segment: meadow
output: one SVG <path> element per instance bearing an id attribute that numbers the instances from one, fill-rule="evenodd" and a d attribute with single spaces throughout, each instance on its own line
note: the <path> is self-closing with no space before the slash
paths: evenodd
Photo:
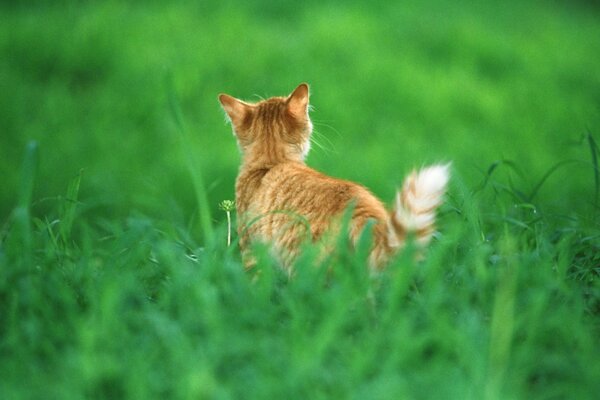
<path id="1" fill-rule="evenodd" d="M 371 2 L 321 0 L 300 2 L 62 1 L 3 2 L 0 6 L 0 200 L 0 399 L 150 398 L 563 399 L 594 399 L 600 391 L 600 70 L 600 8 L 587 1 Z M 291 92 L 300 82 L 309 82 L 315 132 L 307 164 L 330 175 L 361 182 L 389 204 L 404 175 L 413 168 L 435 162 L 452 161 L 451 187 L 439 216 L 440 233 L 423 260 L 415 261 L 411 245 L 379 276 L 370 276 L 365 266 L 369 236 L 351 253 L 344 242 L 324 261 L 308 245 L 290 280 L 260 247 L 258 265 L 253 273 L 244 272 L 235 242 L 227 246 L 227 217 L 218 204 L 232 199 L 240 154 L 216 98 L 222 92 L 250 101 Z"/>

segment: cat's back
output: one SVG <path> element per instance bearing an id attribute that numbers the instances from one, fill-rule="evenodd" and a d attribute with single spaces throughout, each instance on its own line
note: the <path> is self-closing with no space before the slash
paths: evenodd
<path id="1" fill-rule="evenodd" d="M 272 168 L 263 178 L 255 200 L 261 212 L 286 209 L 299 212 L 309 217 L 313 215 L 332 215 L 342 213 L 352 202 L 358 207 L 367 207 L 371 209 L 374 216 L 384 218 L 385 212 L 384 208 L 380 201 L 362 186 L 352 182 L 327 176 L 301 163 L 282 163 Z"/>

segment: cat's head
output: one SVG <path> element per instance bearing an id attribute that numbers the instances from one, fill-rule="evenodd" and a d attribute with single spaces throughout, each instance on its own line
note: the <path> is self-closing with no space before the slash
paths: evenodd
<path id="1" fill-rule="evenodd" d="M 275 164 L 287 161 L 303 161 L 310 148 L 310 137 L 312 130 L 312 124 L 308 116 L 309 100 L 309 88 L 307 83 L 300 84 L 288 97 L 274 97 L 255 103 L 245 102 L 225 94 L 219 95 L 219 100 L 231 123 L 240 148 L 246 161 L 268 164 Z"/>

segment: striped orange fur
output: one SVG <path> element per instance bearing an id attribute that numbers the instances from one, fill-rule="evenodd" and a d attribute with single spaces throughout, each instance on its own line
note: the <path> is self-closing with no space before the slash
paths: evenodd
<path id="1" fill-rule="evenodd" d="M 304 161 L 309 150 L 312 125 L 308 114 L 309 104 L 309 86 L 301 83 L 289 96 L 272 98 L 255 103 L 248 103 L 225 94 L 219 95 L 219 100 L 231 123 L 242 155 L 242 162 L 236 183 L 236 201 L 240 246 L 246 265 L 251 266 L 253 262 L 249 249 L 252 242 L 257 241 L 271 244 L 275 254 L 286 268 L 291 266 L 304 240 L 321 241 L 329 232 L 332 237 L 339 231 L 341 217 L 348 206 L 353 205 L 349 229 L 350 241 L 355 244 L 368 221 L 373 220 L 373 245 L 370 255 L 370 266 L 374 269 L 383 268 L 391 256 L 402 247 L 408 234 L 414 233 L 418 242 L 424 245 L 429 241 L 435 230 L 435 210 L 441 203 L 449 177 L 448 165 L 437 165 L 413 172 L 407 177 L 391 211 L 387 211 L 382 202 L 361 185 L 327 176 L 307 166 Z"/>

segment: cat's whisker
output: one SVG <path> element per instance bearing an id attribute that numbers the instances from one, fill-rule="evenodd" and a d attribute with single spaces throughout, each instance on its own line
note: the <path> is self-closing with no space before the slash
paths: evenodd
<path id="1" fill-rule="evenodd" d="M 317 133 L 315 134 L 320 138 L 318 139 L 322 139 L 325 141 L 333 148 L 335 147 L 333 143 L 329 138 L 328 135 L 322 134 L 320 130 L 313 130 L 313 133 Z"/>
<path id="2" fill-rule="evenodd" d="M 310 139 L 313 144 L 321 150 L 328 154 L 335 153 L 336 153 L 332 142 L 325 136 L 321 134 L 317 131 L 313 130 L 313 134 Z M 327 141 L 328 146 L 324 145 L 320 140 L 321 139 L 325 139 L 323 140 Z"/>
<path id="3" fill-rule="evenodd" d="M 340 132 L 337 129 L 330 125 L 321 121 L 316 120 L 312 119 L 313 125 L 327 128 L 331 130 L 337 137 L 341 136 Z"/>
<path id="4" fill-rule="evenodd" d="M 258 94 L 254 94 L 251 96 L 259 99 L 259 101 L 264 101 L 265 99 L 266 98 Z"/>

